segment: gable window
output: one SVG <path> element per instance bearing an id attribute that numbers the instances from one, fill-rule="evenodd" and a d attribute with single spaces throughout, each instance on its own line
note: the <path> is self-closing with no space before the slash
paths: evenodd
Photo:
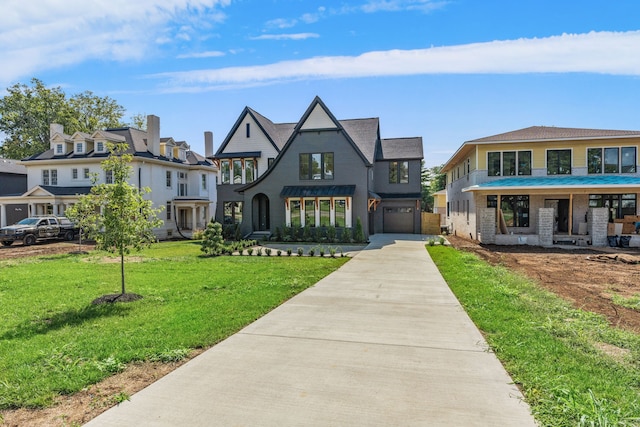
<path id="1" fill-rule="evenodd" d="M 85 180 L 90 178 L 90 172 L 89 168 L 84 168 L 83 171 L 83 177 Z"/>
<path id="2" fill-rule="evenodd" d="M 56 144 L 56 153 L 57 155 L 62 154 L 64 154 L 63 149 L 63 144 Z"/>
<path id="3" fill-rule="evenodd" d="M 401 184 L 410 182 L 409 181 L 408 161 L 391 161 L 389 164 L 389 183 L 394 184 L 399 183 Z"/>
<path id="4" fill-rule="evenodd" d="M 166 187 L 168 188 L 172 188 L 172 173 L 171 171 L 167 171 L 165 172 L 166 180 Z"/>
<path id="5" fill-rule="evenodd" d="M 255 177 L 255 162 L 254 158 L 249 160 L 245 160 L 245 183 L 250 183 L 254 181 Z"/>
<path id="6" fill-rule="evenodd" d="M 249 138 L 250 136 L 250 123 L 246 123 L 246 137 Z"/>
<path id="7" fill-rule="evenodd" d="M 635 173 L 636 169 L 636 147 L 613 147 L 601 148 L 587 148 L 587 168 L 589 174 L 614 173 Z"/>
<path id="8" fill-rule="evenodd" d="M 72 178 L 73 180 L 77 180 L 78 178 L 78 170 L 77 168 L 73 168 L 72 171 Z"/>
<path id="9" fill-rule="evenodd" d="M 487 164 L 488 176 L 506 176 L 527 175 L 531 175 L 532 166 L 531 163 L 531 151 L 507 151 L 503 152 L 487 152 Z"/>
<path id="10" fill-rule="evenodd" d="M 571 149 L 564 149 L 560 150 L 547 150 L 547 175 L 556 175 L 571 174 Z"/>
<path id="11" fill-rule="evenodd" d="M 222 160 L 221 163 L 221 183 L 224 184 L 229 184 L 230 182 L 230 161 L 228 160 Z"/>
<path id="12" fill-rule="evenodd" d="M 529 227 L 529 195 L 506 195 L 501 197 L 500 209 L 502 210 L 503 217 L 508 227 Z M 491 208 L 492 207 L 497 208 L 497 195 L 487 195 L 487 207 Z"/>
<path id="13" fill-rule="evenodd" d="M 333 179 L 334 167 L 334 155 L 331 151 L 324 153 L 303 153 L 299 155 L 299 178 L 302 180 L 329 180 Z"/>
<path id="14" fill-rule="evenodd" d="M 106 171 L 105 172 L 105 183 L 108 184 L 113 184 L 113 171 L 109 170 L 108 170 Z"/>

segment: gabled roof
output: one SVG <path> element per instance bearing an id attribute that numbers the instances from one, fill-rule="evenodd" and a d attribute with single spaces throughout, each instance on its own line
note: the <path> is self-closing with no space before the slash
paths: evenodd
<path id="1" fill-rule="evenodd" d="M 92 187 L 88 186 L 84 186 L 68 187 L 57 186 L 37 185 L 26 192 L 22 195 L 23 197 L 36 196 L 46 195 L 47 196 L 71 196 L 89 194 Z"/>
<path id="2" fill-rule="evenodd" d="M 381 141 L 381 153 L 377 156 L 377 160 L 406 160 L 423 159 L 423 152 L 422 137 L 415 137 L 413 138 L 405 138 L 383 139 Z"/>
<path id="3" fill-rule="evenodd" d="M 504 133 L 468 141 L 466 142 L 475 143 L 498 142 L 521 142 L 565 140 L 588 139 L 619 137 L 640 137 L 640 131 L 618 130 L 610 130 L 575 128 L 550 127 L 544 126 L 533 126 L 526 128 Z"/>

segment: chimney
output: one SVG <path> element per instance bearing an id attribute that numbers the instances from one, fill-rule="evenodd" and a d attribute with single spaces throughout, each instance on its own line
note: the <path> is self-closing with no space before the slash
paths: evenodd
<path id="1" fill-rule="evenodd" d="M 58 133 L 62 135 L 64 134 L 64 126 L 60 124 L 52 123 L 50 125 L 50 148 L 55 149 L 54 145 L 53 140 L 54 135 Z"/>
<path id="2" fill-rule="evenodd" d="M 204 133 L 205 145 L 205 158 L 209 159 L 210 158 L 214 155 L 213 146 L 213 133 L 210 131 L 205 131 Z"/>
<path id="3" fill-rule="evenodd" d="M 147 146 L 149 151 L 155 156 L 160 156 L 160 120 L 158 116 L 152 115 L 147 115 Z"/>

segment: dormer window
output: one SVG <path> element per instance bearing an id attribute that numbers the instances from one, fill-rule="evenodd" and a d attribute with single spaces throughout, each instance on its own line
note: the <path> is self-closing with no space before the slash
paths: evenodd
<path id="1" fill-rule="evenodd" d="M 59 155 L 64 154 L 63 148 L 63 144 L 56 144 L 56 155 Z"/>
<path id="2" fill-rule="evenodd" d="M 96 152 L 104 152 L 104 142 L 100 141 L 96 142 Z"/>
<path id="3" fill-rule="evenodd" d="M 84 152 L 84 144 L 82 143 L 76 143 L 76 153 L 79 154 Z"/>

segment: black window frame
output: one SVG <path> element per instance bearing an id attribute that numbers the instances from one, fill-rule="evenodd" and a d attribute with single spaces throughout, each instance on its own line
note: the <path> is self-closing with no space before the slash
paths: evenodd
<path id="1" fill-rule="evenodd" d="M 547 175 L 572 175 L 572 149 L 549 149 L 546 153 L 546 165 Z M 564 154 L 568 154 L 568 169 L 566 163 L 566 159 L 562 159 L 561 156 Z"/>
<path id="2" fill-rule="evenodd" d="M 335 172 L 335 158 L 333 152 L 324 152 L 320 153 L 299 153 L 299 180 L 310 180 L 314 181 L 321 180 L 333 180 Z M 319 163 L 314 167 L 314 159 L 318 159 L 319 155 Z"/>

